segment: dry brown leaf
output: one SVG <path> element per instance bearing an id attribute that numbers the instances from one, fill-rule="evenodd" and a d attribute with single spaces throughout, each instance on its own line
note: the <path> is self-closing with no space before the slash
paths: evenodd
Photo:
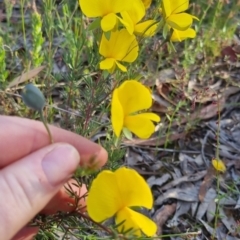
<path id="1" fill-rule="evenodd" d="M 190 175 L 188 175 L 175 179 L 172 181 L 168 183 L 161 188 L 161 191 L 167 191 L 165 190 L 170 189 L 180 184 L 180 183 L 189 182 L 195 182 L 199 180 L 205 176 L 206 172 L 206 170 L 202 170 L 204 171 L 200 171 Z"/>
<path id="2" fill-rule="evenodd" d="M 210 187 L 215 176 L 215 171 L 211 164 L 210 167 L 208 169 L 203 181 L 202 182 L 200 186 L 199 192 L 198 196 L 200 201 L 202 202 L 204 199 L 207 192 Z"/>
<path id="3" fill-rule="evenodd" d="M 30 70 L 15 78 L 7 87 L 7 89 L 11 88 L 30 79 L 38 75 L 45 67 L 46 66 L 41 66 Z"/>
<path id="4" fill-rule="evenodd" d="M 176 210 L 177 203 L 174 203 L 170 205 L 163 205 L 156 213 L 153 219 L 156 223 L 158 227 L 157 231 L 157 235 L 161 235 L 162 233 L 162 228 L 163 226 L 169 218 L 170 217 L 173 215 Z"/>
<path id="5" fill-rule="evenodd" d="M 166 96 L 169 94 L 169 89 L 165 83 L 165 85 L 161 83 L 160 82 L 157 86 L 158 93 L 166 100 L 174 106 L 178 105 L 176 104 L 178 103 L 174 103 L 174 101 L 173 101 Z"/>

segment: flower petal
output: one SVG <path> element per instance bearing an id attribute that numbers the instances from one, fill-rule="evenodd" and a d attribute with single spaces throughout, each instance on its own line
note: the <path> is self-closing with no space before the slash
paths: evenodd
<path id="1" fill-rule="evenodd" d="M 121 23 L 125 26 L 130 35 L 132 35 L 134 30 L 134 24 L 128 12 L 127 11 L 123 11 L 122 13 L 121 11 L 122 20 L 120 17 L 119 19 Z"/>
<path id="2" fill-rule="evenodd" d="M 115 220 L 116 224 L 121 224 L 119 223 L 124 222 L 118 227 L 118 231 L 121 232 L 123 232 L 128 230 L 132 228 L 134 232 L 132 233 L 135 235 L 139 236 L 143 235 L 140 233 L 142 232 L 147 236 L 152 236 L 156 233 L 157 229 L 157 227 L 155 223 L 150 219 L 142 214 L 139 213 L 129 208 L 123 208 L 122 210 L 117 213 L 116 218 Z"/>
<path id="3" fill-rule="evenodd" d="M 135 25 L 145 16 L 145 8 L 143 3 L 142 0 L 134 0 L 132 5 L 131 9 L 130 9 L 126 11 L 134 26 Z M 124 17 L 125 19 L 125 14 L 122 14 L 122 11 L 121 14 L 121 15 L 125 21 Z"/>
<path id="4" fill-rule="evenodd" d="M 126 0 L 113 0 L 115 1 L 109 0 L 79 0 L 79 2 L 81 9 L 86 16 L 89 17 L 102 17 L 110 13 L 117 13 L 130 9 L 132 5 L 132 1 Z"/>
<path id="5" fill-rule="evenodd" d="M 124 207 L 139 206 L 151 209 L 153 204 L 153 199 L 151 191 L 148 185 L 142 176 L 138 174 L 135 170 L 122 167 L 115 171 L 114 173 L 116 177 L 118 190 L 120 195 L 122 199 L 122 202 Z"/>
<path id="6" fill-rule="evenodd" d="M 137 115 L 125 117 L 124 123 L 124 127 L 128 128 L 128 129 L 140 138 L 142 139 L 146 139 L 150 137 L 154 132 L 155 131 L 155 127 L 151 119 L 147 118 L 145 117 L 147 116 L 141 116 L 141 114 L 137 114 Z M 157 120 L 157 115 L 155 116 L 156 120 Z M 156 114 L 151 113 L 154 115 Z"/>
<path id="7" fill-rule="evenodd" d="M 117 182 L 116 178 L 115 173 L 112 172 L 107 170 L 105 170 L 98 174 L 98 176 L 93 181 L 87 197 L 87 210 L 89 215 L 93 220 L 97 222 L 101 222 L 115 215 L 123 205 L 121 200 L 121 196 L 119 193 L 117 186 Z"/>
<path id="8" fill-rule="evenodd" d="M 119 61 L 134 62 L 138 55 L 138 43 L 135 36 L 134 35 L 130 35 L 126 29 L 122 29 L 119 31 L 115 31 L 111 32 L 111 35 L 109 40 L 108 40 L 103 33 L 102 37 L 99 50 L 100 54 L 107 58 L 113 58 Z"/>
<path id="9" fill-rule="evenodd" d="M 111 123 L 112 121 L 113 130 L 116 136 L 119 137 L 122 130 L 123 126 L 124 115 L 122 107 L 119 101 L 118 94 L 118 89 L 115 89 L 113 93 L 111 104 Z"/>
<path id="10" fill-rule="evenodd" d="M 153 199 L 151 191 L 145 180 L 134 170 L 123 167 L 113 172 L 105 170 L 98 174 L 97 178 L 93 180 L 87 199 L 87 210 L 89 215 L 93 220 L 97 222 L 101 222 L 113 216 L 119 211 L 124 208 L 129 206 L 142 206 L 150 209 L 153 204 Z"/>
<path id="11" fill-rule="evenodd" d="M 189 7 L 189 0 L 170 0 L 171 9 L 171 13 L 173 14 L 182 12 L 186 11 Z"/>
<path id="12" fill-rule="evenodd" d="M 125 116 L 138 111 L 150 108 L 152 104 L 152 99 L 150 90 L 147 87 L 135 80 L 125 80 L 118 89 L 119 89 L 118 94 L 119 100 L 123 108 Z"/>
<path id="13" fill-rule="evenodd" d="M 161 14 L 163 14 L 163 18 L 165 19 L 169 17 L 171 14 L 172 13 L 171 4 L 169 0 L 162 0 L 161 5 L 162 3 L 162 7 L 160 11 Z"/>
<path id="14" fill-rule="evenodd" d="M 112 69 L 115 65 L 115 59 L 111 58 L 106 58 L 106 59 L 101 61 L 100 64 L 100 69 L 104 70 L 108 70 Z"/>
<path id="15" fill-rule="evenodd" d="M 150 6 L 152 2 L 152 0 L 142 0 L 143 3 L 146 9 L 148 9 Z"/>
<path id="16" fill-rule="evenodd" d="M 174 42 L 180 41 L 184 40 L 188 38 L 194 38 L 196 37 L 196 33 L 194 29 L 190 28 L 184 31 L 179 31 L 174 29 L 170 40 Z"/>
<path id="17" fill-rule="evenodd" d="M 112 13 L 106 15 L 102 18 L 101 23 L 101 27 L 104 32 L 107 32 L 112 30 L 115 26 L 117 22 L 117 18 L 116 14 Z"/>
<path id="18" fill-rule="evenodd" d="M 212 162 L 212 164 L 217 171 L 221 172 L 225 172 L 226 171 L 226 167 L 223 161 L 219 159 L 213 159 Z"/>
<path id="19" fill-rule="evenodd" d="M 130 63 L 135 61 L 138 55 L 139 47 L 138 43 L 135 36 L 133 35 L 131 36 L 135 37 L 131 39 L 131 42 L 130 39 L 128 40 L 130 44 L 129 45 L 127 49 L 125 50 L 127 50 L 125 55 L 121 60 L 126 62 L 130 62 Z"/>
<path id="20" fill-rule="evenodd" d="M 169 26 L 177 30 L 182 31 L 187 30 L 192 24 L 193 20 L 193 16 L 189 14 L 185 13 L 181 13 L 179 14 L 174 14 L 168 17 L 166 21 Z"/>
<path id="21" fill-rule="evenodd" d="M 153 36 L 156 32 L 158 25 L 156 21 L 154 20 L 149 20 L 145 21 L 141 23 L 139 23 L 136 25 L 135 26 L 134 32 L 135 34 L 147 37 Z"/>
<path id="22" fill-rule="evenodd" d="M 147 113 L 143 113 L 137 114 L 137 116 L 143 118 L 148 119 L 155 122 L 160 122 L 161 119 L 160 118 L 157 114 L 148 112 Z M 135 114 L 134 116 L 136 116 Z"/>
<path id="23" fill-rule="evenodd" d="M 126 72 L 127 72 L 127 68 L 123 65 L 121 64 L 117 61 L 116 60 L 116 64 L 121 71 Z"/>

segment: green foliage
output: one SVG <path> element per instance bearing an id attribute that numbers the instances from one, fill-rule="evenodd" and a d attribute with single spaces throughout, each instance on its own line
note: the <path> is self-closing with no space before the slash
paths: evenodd
<path id="1" fill-rule="evenodd" d="M 43 46 L 44 42 L 44 39 L 42 35 L 42 19 L 40 14 L 36 11 L 35 10 L 32 14 L 31 18 L 32 22 L 32 35 L 33 43 L 32 56 L 33 66 L 38 67 L 36 66 L 40 66 L 43 62 L 44 58 L 42 51 Z"/>
<path id="2" fill-rule="evenodd" d="M 2 37 L 0 37 L 0 83 L 4 83 L 6 80 L 8 75 L 8 71 L 6 65 L 6 50 L 4 48 L 4 43 Z"/>

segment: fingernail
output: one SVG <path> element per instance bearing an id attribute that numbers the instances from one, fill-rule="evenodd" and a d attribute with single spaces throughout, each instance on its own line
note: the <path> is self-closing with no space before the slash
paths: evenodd
<path id="1" fill-rule="evenodd" d="M 70 145 L 58 145 L 45 155 L 42 161 L 42 167 L 45 174 L 50 184 L 54 186 L 61 184 L 67 180 L 68 180 L 79 164 L 80 158 L 79 154 L 75 148 Z"/>

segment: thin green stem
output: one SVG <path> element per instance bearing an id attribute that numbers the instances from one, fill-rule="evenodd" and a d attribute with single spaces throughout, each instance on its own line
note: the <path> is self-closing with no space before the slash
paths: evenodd
<path id="1" fill-rule="evenodd" d="M 52 135 L 47 123 L 47 122 L 43 115 L 43 111 L 41 111 L 43 110 L 39 111 L 40 115 L 40 118 L 44 125 L 48 133 L 49 137 L 51 143 L 54 143 Z"/>
<path id="2" fill-rule="evenodd" d="M 216 159 L 220 160 L 219 159 L 219 152 L 220 138 L 219 140 L 220 136 L 219 137 L 220 133 L 220 121 L 221 119 L 220 106 L 218 94 L 217 95 L 218 112 L 218 121 L 217 128 L 216 139 L 217 143 L 216 150 Z"/>

